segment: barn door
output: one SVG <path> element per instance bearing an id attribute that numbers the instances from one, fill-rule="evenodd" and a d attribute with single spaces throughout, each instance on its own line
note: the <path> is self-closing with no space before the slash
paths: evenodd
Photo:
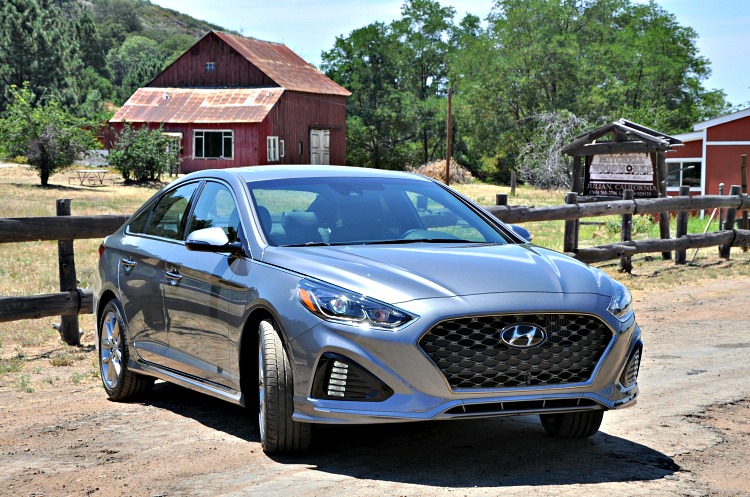
<path id="1" fill-rule="evenodd" d="M 330 164 L 330 130 L 324 129 L 310 129 L 310 163 L 314 165 L 325 165 Z"/>

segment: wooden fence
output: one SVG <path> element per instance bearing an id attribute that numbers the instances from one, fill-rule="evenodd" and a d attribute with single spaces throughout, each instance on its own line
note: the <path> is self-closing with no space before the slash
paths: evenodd
<path id="1" fill-rule="evenodd" d="M 516 224 L 538 221 L 566 221 L 564 252 L 584 262 L 591 263 L 620 258 L 624 264 L 634 254 L 652 252 L 667 254 L 677 250 L 676 262 L 685 262 L 680 253 L 690 248 L 720 247 L 720 257 L 729 258 L 729 249 L 734 246 L 750 244 L 750 231 L 745 223 L 742 229 L 734 229 L 736 212 L 750 209 L 750 196 L 739 193 L 739 187 L 733 187 L 730 195 L 687 196 L 653 199 L 633 199 L 598 202 L 582 202 L 575 193 L 568 194 L 564 206 L 536 207 L 507 206 L 507 195 L 497 195 L 497 206 L 486 207 L 487 211 L 503 221 Z M 77 315 L 93 313 L 93 290 L 77 288 L 73 243 L 75 239 L 103 238 L 113 232 L 127 220 L 127 215 L 70 216 L 70 199 L 57 200 L 57 216 L 47 217 L 0 219 L 0 243 L 12 243 L 57 240 L 60 274 L 60 293 L 18 297 L 0 297 L 0 322 L 56 316 L 63 316 L 59 328 L 62 339 L 70 345 L 80 345 L 80 334 Z M 619 243 L 578 249 L 578 227 L 580 218 L 613 215 L 623 216 L 623 235 L 628 238 L 630 215 L 681 212 L 677 239 L 625 240 Z M 727 209 L 720 232 L 687 235 L 687 213 L 703 210 Z"/>
<path id="2" fill-rule="evenodd" d="M 45 217 L 0 219 L 0 243 L 13 243 L 57 240 L 60 282 L 60 293 L 18 297 L 0 297 L 0 322 L 5 322 L 23 319 L 34 319 L 53 316 L 61 316 L 61 322 L 57 328 L 63 341 L 70 345 L 80 345 L 80 332 L 77 314 L 91 314 L 93 310 L 93 293 L 91 289 L 78 289 L 77 284 L 73 240 L 80 239 L 103 238 L 118 229 L 128 219 L 127 215 L 70 216 L 70 199 L 57 200 L 57 216 Z"/>
<path id="3" fill-rule="evenodd" d="M 750 243 L 750 232 L 747 225 L 747 217 L 743 215 L 742 229 L 734 229 L 736 212 L 750 210 L 750 196 L 740 193 L 740 187 L 735 185 L 728 196 L 720 195 L 689 196 L 689 189 L 681 189 L 681 196 L 652 199 L 632 199 L 596 201 L 579 202 L 577 194 L 569 193 L 563 206 L 536 207 L 507 206 L 507 194 L 498 194 L 496 201 L 498 205 L 485 208 L 494 216 L 506 222 L 515 224 L 528 222 L 565 220 L 564 252 L 586 263 L 602 262 L 608 260 L 628 258 L 639 253 L 661 252 L 668 259 L 672 251 L 677 251 L 676 263 L 685 263 L 683 251 L 692 248 L 720 247 L 720 256 L 729 259 L 731 246 L 740 246 L 746 248 Z M 578 248 L 579 219 L 587 217 L 596 217 L 618 215 L 623 216 L 623 242 L 587 248 Z M 665 213 L 674 212 L 678 214 L 677 239 L 664 238 L 630 241 L 629 227 L 633 215 Z M 710 209 L 725 209 L 725 219 L 719 223 L 722 229 L 718 232 L 691 235 L 687 234 L 688 213 Z M 629 261 L 622 261 L 624 270 L 629 271 Z"/>

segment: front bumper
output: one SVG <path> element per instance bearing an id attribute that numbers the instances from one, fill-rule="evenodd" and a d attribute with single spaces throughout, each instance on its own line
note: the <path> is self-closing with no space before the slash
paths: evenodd
<path id="1" fill-rule="evenodd" d="M 634 404 L 638 394 L 638 384 L 623 385 L 622 377 L 632 353 L 642 347 L 640 330 L 633 317 L 622 323 L 604 311 L 610 299 L 598 295 L 582 294 L 536 294 L 529 295 L 460 297 L 411 302 L 399 307 L 420 317 L 403 329 L 396 331 L 363 330 L 343 325 L 321 322 L 289 343 L 295 378 L 294 419 L 301 422 L 362 424 L 534 414 L 616 409 Z M 583 382 L 506 388 L 452 388 L 443 373 L 419 345 L 419 341 L 433 326 L 447 318 L 460 317 L 535 313 L 585 314 L 598 317 L 611 331 L 612 335 L 590 378 Z M 315 389 L 314 379 L 318 364 L 326 353 L 346 357 L 380 380 L 392 393 L 387 399 L 376 402 L 368 402 L 315 398 L 312 393 Z"/>

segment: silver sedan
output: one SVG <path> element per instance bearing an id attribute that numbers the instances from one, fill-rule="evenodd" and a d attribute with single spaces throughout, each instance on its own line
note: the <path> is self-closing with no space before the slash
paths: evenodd
<path id="1" fill-rule="evenodd" d="M 95 301 L 101 375 L 106 393 L 112 400 L 127 400 L 147 393 L 157 378 L 257 410 L 262 446 L 268 453 L 300 451 L 309 447 L 311 426 L 321 423 L 377 423 L 537 414 L 548 434 L 565 438 L 586 438 L 598 432 L 604 411 L 632 405 L 638 394 L 637 380 L 642 344 L 627 288 L 600 271 L 558 253 L 532 245 L 513 227 L 503 224 L 464 197 L 435 181 L 411 174 L 334 166 L 266 166 L 195 172 L 163 188 L 102 244 Z"/>

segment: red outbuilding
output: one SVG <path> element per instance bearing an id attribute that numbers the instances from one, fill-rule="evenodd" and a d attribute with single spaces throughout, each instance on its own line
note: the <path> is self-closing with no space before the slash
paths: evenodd
<path id="1" fill-rule="evenodd" d="M 344 164 L 346 159 L 346 98 L 350 93 L 309 64 L 284 45 L 225 33 L 211 31 L 144 87 L 137 90 L 109 122 L 114 132 L 118 134 L 126 122 L 138 127 L 145 125 L 153 129 L 163 126 L 163 131 L 173 138 L 182 158 L 181 169 L 185 172 L 207 169 L 273 164 Z"/>
<path id="2" fill-rule="evenodd" d="M 695 125 L 693 132 L 673 136 L 683 142 L 683 146 L 678 146 L 666 153 L 668 191 L 679 191 L 679 185 L 689 185 L 695 194 L 718 194 L 721 182 L 725 185 L 725 193 L 728 193 L 731 185 L 741 185 L 741 155 L 750 155 L 750 108 L 706 121 Z"/>

